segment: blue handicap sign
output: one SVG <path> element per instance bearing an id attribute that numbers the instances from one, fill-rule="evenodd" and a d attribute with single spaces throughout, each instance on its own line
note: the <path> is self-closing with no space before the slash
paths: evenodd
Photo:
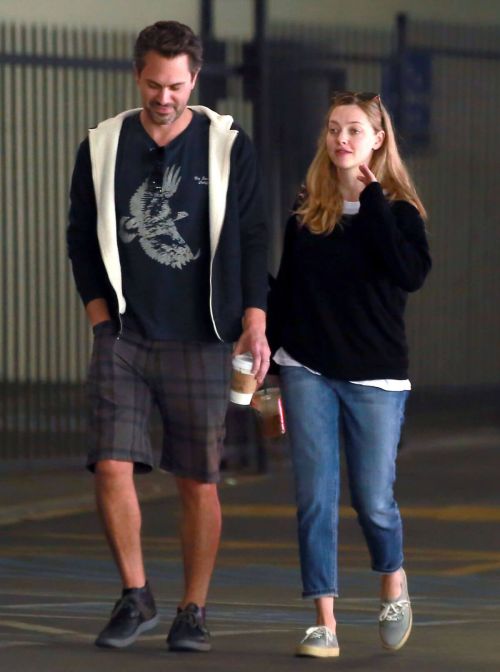
<path id="1" fill-rule="evenodd" d="M 382 99 L 394 118 L 396 129 L 400 132 L 405 143 L 409 147 L 424 147 L 430 142 L 431 121 L 432 60 L 429 52 L 419 49 L 408 49 L 400 61 L 394 60 L 384 67 L 382 81 Z M 399 101 L 402 92 L 403 108 Z"/>

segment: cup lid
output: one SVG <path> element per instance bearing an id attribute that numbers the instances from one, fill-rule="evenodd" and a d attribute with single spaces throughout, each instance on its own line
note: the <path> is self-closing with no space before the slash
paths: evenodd
<path id="1" fill-rule="evenodd" d="M 245 373 L 250 373 L 253 367 L 253 358 L 250 353 L 245 353 L 238 355 L 234 356 L 232 362 L 234 368 Z"/>
<path id="2" fill-rule="evenodd" d="M 249 352 L 245 352 L 247 353 L 242 353 L 237 355 L 233 357 L 233 361 L 235 360 L 239 362 L 249 362 L 253 364 L 253 357 L 251 353 Z"/>

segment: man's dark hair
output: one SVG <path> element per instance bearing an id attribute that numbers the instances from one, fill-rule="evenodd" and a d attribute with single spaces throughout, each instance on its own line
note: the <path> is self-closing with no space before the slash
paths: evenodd
<path id="1" fill-rule="evenodd" d="M 203 62 L 202 57 L 202 44 L 200 39 L 187 25 L 174 21 L 160 21 L 143 29 L 139 34 L 136 41 L 134 51 L 134 64 L 137 72 L 141 72 L 145 64 L 144 59 L 147 52 L 155 51 L 168 58 L 172 58 L 184 54 L 188 55 L 190 71 L 193 75 L 200 70 Z"/>

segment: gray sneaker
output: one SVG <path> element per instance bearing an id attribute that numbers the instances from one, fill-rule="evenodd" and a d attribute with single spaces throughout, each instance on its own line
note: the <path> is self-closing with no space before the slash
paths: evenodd
<path id="1" fill-rule="evenodd" d="M 408 591 L 406 575 L 403 569 L 401 569 L 402 579 L 402 588 L 400 596 L 394 600 L 389 600 L 381 603 L 381 608 L 379 618 L 379 632 L 383 647 L 395 651 L 403 647 L 410 635 L 412 627 L 412 610 Z"/>
<path id="2" fill-rule="evenodd" d="M 339 656 L 339 647 L 336 635 L 326 626 L 315 626 L 307 629 L 304 637 L 296 648 L 295 655 L 299 656 L 322 657 L 335 657 Z"/>
<path id="3" fill-rule="evenodd" d="M 96 639 L 95 645 L 99 647 L 112 648 L 124 648 L 133 643 L 139 635 L 155 627 L 160 620 L 149 584 L 148 582 L 143 588 L 123 589 L 121 597 L 114 606 L 109 622 Z"/>

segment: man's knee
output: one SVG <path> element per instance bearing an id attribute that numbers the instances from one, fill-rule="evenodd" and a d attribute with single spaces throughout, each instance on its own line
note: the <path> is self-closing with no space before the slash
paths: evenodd
<path id="1" fill-rule="evenodd" d="M 132 462 L 109 459 L 106 459 L 96 462 L 94 471 L 96 476 L 102 479 L 111 479 L 125 477 L 132 477 L 134 466 Z"/>
<path id="2" fill-rule="evenodd" d="M 216 483 L 206 483 L 187 478 L 177 478 L 176 480 L 178 489 L 182 500 L 185 504 L 191 504 L 193 505 L 218 501 L 218 491 Z"/>

